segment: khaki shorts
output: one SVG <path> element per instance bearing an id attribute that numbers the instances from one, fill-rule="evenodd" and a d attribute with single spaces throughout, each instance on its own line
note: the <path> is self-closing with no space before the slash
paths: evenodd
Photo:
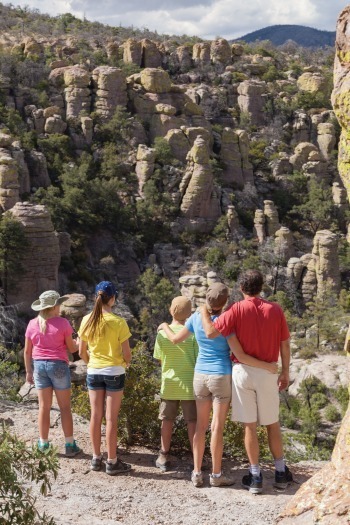
<path id="1" fill-rule="evenodd" d="M 181 404 L 183 415 L 185 422 L 197 421 L 196 404 L 194 400 L 166 400 L 162 399 L 161 401 L 159 413 L 159 419 L 163 420 L 167 420 L 174 421 L 178 415 L 179 405 Z"/>
<path id="2" fill-rule="evenodd" d="M 229 403 L 231 398 L 231 374 L 221 375 L 216 375 L 195 373 L 193 382 L 194 396 L 196 401 L 207 400 L 211 400 L 217 403 Z"/>
<path id="3" fill-rule="evenodd" d="M 252 423 L 256 422 L 261 425 L 269 425 L 275 423 L 279 420 L 279 401 L 278 374 L 273 374 L 263 369 L 241 364 L 234 364 L 232 371 L 232 420 L 244 423 Z"/>

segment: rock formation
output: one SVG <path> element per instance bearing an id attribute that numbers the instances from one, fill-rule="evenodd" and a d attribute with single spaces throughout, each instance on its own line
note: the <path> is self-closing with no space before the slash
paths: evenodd
<path id="1" fill-rule="evenodd" d="M 205 278 L 200 275 L 193 274 L 189 275 L 184 275 L 179 278 L 179 282 L 181 286 L 181 294 L 191 300 L 193 308 L 194 309 L 200 306 L 205 302 L 205 298 L 208 286 L 214 282 L 220 281 L 215 272 L 208 272 Z"/>
<path id="2" fill-rule="evenodd" d="M 58 286 L 58 269 L 60 262 L 60 255 L 59 242 L 54 230 L 49 213 L 45 207 L 41 205 L 34 205 L 27 202 L 22 203 L 18 202 L 10 211 L 16 219 L 20 221 L 24 227 L 25 235 L 28 241 L 28 247 L 22 261 L 24 272 L 16 276 L 16 290 L 8 290 L 8 304 L 19 304 L 20 310 L 27 310 L 32 302 L 45 290 L 53 289 L 57 290 Z"/>
<path id="3" fill-rule="evenodd" d="M 61 306 L 60 311 L 60 315 L 68 319 L 76 331 L 79 329 L 83 316 L 87 313 L 86 298 L 83 294 L 73 293 L 74 294 L 69 294 L 67 299 Z"/>
<path id="4" fill-rule="evenodd" d="M 265 95 L 266 97 L 266 86 L 265 82 L 254 80 L 248 80 L 240 83 L 238 87 L 238 102 L 241 112 L 248 115 L 250 120 L 250 125 L 260 126 L 264 124 L 266 120 L 266 117 L 264 113 L 264 109 L 266 102 Z"/>
<path id="5" fill-rule="evenodd" d="M 155 148 L 149 148 L 141 143 L 138 147 L 137 154 L 136 173 L 139 183 L 139 192 L 142 197 L 143 193 L 143 188 L 145 183 L 151 176 L 153 174 L 155 162 Z"/>
<path id="6" fill-rule="evenodd" d="M 20 186 L 18 169 L 16 161 L 11 155 L 11 151 L 7 148 L 10 146 L 12 140 L 11 136 L 0 131 L 0 207 L 2 211 L 10 210 L 19 200 L 19 192 Z"/>
<path id="7" fill-rule="evenodd" d="M 293 257 L 295 252 L 293 235 L 289 228 L 283 226 L 275 232 L 275 246 L 274 250 L 276 255 L 281 262 L 286 263 L 289 259 Z"/>
<path id="8" fill-rule="evenodd" d="M 333 452 L 331 461 L 321 470 L 300 488 L 280 517 L 279 525 L 308 525 L 315 522 L 321 525 L 344 525 L 349 523 L 350 505 L 350 441 L 349 437 L 350 419 L 350 404 L 341 425 Z M 350 19 L 350 6 L 346 6 L 338 18 L 336 42 L 336 53 L 334 75 L 334 89 L 332 95 L 333 106 L 337 117 L 342 129 L 339 148 L 338 167 L 342 179 L 350 200 L 350 179 L 349 175 L 350 155 L 350 141 L 348 131 L 350 123 L 349 115 L 350 93 L 350 37 L 348 31 Z M 334 264 L 334 252 L 336 245 L 336 240 L 331 232 L 320 231 L 315 241 L 313 252 L 317 259 L 315 267 L 316 275 L 324 279 L 325 285 L 329 277 L 324 275 L 325 267 Z M 329 267 L 331 273 L 330 282 L 336 292 L 339 288 L 339 279 L 337 261 L 335 270 Z"/>
<path id="9" fill-rule="evenodd" d="M 126 79 L 124 72 L 120 69 L 108 66 L 101 66 L 94 69 L 92 73 L 94 100 L 94 107 L 97 113 L 98 113 L 106 120 L 113 116 L 117 106 L 125 107 L 127 102 Z"/>
<path id="10" fill-rule="evenodd" d="M 230 128 L 224 128 L 221 138 L 221 147 L 220 156 L 223 166 L 223 170 L 221 178 L 224 185 L 227 185 L 237 189 L 243 189 L 246 182 L 253 182 L 253 169 L 249 159 L 249 155 L 248 134 L 243 130 L 234 130 Z"/>
<path id="11" fill-rule="evenodd" d="M 180 186 L 180 193 L 183 195 L 181 205 L 182 219 L 179 221 L 189 229 L 205 232 L 211 231 L 221 214 L 219 199 L 214 187 L 212 170 L 209 161 L 209 151 L 208 144 L 202 137 L 198 137 L 188 155 L 188 162 L 185 174 Z"/>
<path id="12" fill-rule="evenodd" d="M 312 254 L 315 259 L 315 268 L 317 283 L 317 294 L 322 297 L 323 294 L 327 291 L 338 294 L 340 290 L 340 276 L 338 254 L 338 240 L 337 235 L 327 230 L 320 230 L 315 234 Z"/>

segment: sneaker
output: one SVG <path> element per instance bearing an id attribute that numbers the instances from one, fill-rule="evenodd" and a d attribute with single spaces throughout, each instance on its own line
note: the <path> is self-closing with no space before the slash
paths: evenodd
<path id="1" fill-rule="evenodd" d="M 102 466 L 102 456 L 100 457 L 96 457 L 91 459 L 90 466 L 90 470 L 95 471 L 100 471 Z"/>
<path id="2" fill-rule="evenodd" d="M 285 466 L 285 471 L 283 472 L 275 471 L 275 481 L 273 485 L 275 487 L 279 489 L 286 489 L 288 485 L 292 482 L 293 482 L 293 478 L 292 474 L 288 468 L 289 467 Z"/>
<path id="3" fill-rule="evenodd" d="M 233 479 L 223 474 L 222 473 L 220 477 L 215 477 L 212 475 L 210 475 L 210 479 L 209 481 L 211 486 L 213 487 L 230 486 L 234 484 L 235 483 Z"/>
<path id="4" fill-rule="evenodd" d="M 253 476 L 251 472 L 249 472 L 248 475 L 243 476 L 242 481 L 242 486 L 248 490 L 253 494 L 258 494 L 262 493 L 262 481 L 263 483 L 262 474 L 261 473 L 259 477 Z"/>
<path id="5" fill-rule="evenodd" d="M 49 442 L 45 443 L 41 443 L 41 442 L 39 439 L 37 442 L 37 448 L 41 453 L 45 453 L 49 451 L 51 447 L 51 444 Z"/>
<path id="6" fill-rule="evenodd" d="M 155 463 L 156 467 L 165 472 L 169 469 L 170 465 L 170 461 L 169 454 L 164 452 L 160 451 Z"/>
<path id="7" fill-rule="evenodd" d="M 119 459 L 118 459 L 116 463 L 114 464 L 107 461 L 106 466 L 106 474 L 113 476 L 116 475 L 125 473 L 131 470 L 131 465 L 124 462 Z"/>
<path id="8" fill-rule="evenodd" d="M 203 484 L 203 477 L 202 473 L 196 474 L 192 471 L 191 478 L 191 480 L 194 486 L 197 487 L 197 488 L 202 486 Z"/>
<path id="9" fill-rule="evenodd" d="M 72 444 L 68 443 L 65 444 L 65 455 L 68 457 L 73 457 L 82 451 L 82 449 L 77 445 L 75 439 Z"/>

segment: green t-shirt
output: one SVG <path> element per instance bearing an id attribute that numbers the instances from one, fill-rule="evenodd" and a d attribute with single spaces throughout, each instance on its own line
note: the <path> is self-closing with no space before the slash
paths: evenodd
<path id="1" fill-rule="evenodd" d="M 161 360 L 162 375 L 161 380 L 161 390 L 160 394 L 163 399 L 172 400 L 194 400 L 193 389 L 193 381 L 194 369 L 198 352 L 198 347 L 195 339 L 193 335 L 189 337 L 183 342 L 175 345 L 168 340 L 164 331 L 162 329 L 158 334 L 156 339 L 154 351 L 154 358 Z M 169 325 L 174 333 L 178 333 L 184 327 L 181 325 Z"/>

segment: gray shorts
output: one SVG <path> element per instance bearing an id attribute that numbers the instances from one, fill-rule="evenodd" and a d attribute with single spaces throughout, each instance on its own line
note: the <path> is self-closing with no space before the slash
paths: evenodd
<path id="1" fill-rule="evenodd" d="M 178 415 L 179 405 L 181 404 L 182 409 L 183 413 L 183 417 L 186 423 L 197 420 L 196 404 L 194 400 L 168 400 L 162 399 L 161 401 L 159 413 L 159 419 L 164 420 L 174 421 Z"/>
<path id="2" fill-rule="evenodd" d="M 217 403 L 229 403 L 231 399 L 231 374 L 220 375 L 204 374 L 196 373 L 195 371 L 193 383 L 195 401 L 210 400 Z"/>

